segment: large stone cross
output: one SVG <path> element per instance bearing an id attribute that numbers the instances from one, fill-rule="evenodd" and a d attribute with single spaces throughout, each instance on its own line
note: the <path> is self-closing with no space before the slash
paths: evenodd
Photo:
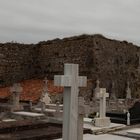
<path id="1" fill-rule="evenodd" d="M 109 97 L 109 93 L 107 93 L 105 88 L 100 88 L 100 92 L 98 93 L 96 93 L 96 98 L 99 99 L 100 99 L 100 107 L 99 116 L 100 114 L 99 118 L 96 118 L 95 121 L 95 125 L 101 127 L 102 126 L 106 126 L 110 125 L 110 118 L 106 117 L 106 98 Z"/>
<path id="2" fill-rule="evenodd" d="M 80 76 L 78 75 L 79 71 L 79 65 L 77 64 L 65 64 L 64 67 L 64 75 L 58 75 L 54 77 L 54 84 L 57 86 L 62 86 L 64 87 L 63 102 L 64 106 L 63 107 L 63 140 L 77 140 L 78 138 L 78 129 L 77 131 L 78 125 L 78 99 L 79 87 L 83 87 L 87 85 L 87 77 Z"/>

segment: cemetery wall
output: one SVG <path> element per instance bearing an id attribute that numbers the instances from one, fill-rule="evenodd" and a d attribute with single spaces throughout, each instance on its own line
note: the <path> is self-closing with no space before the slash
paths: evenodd
<path id="1" fill-rule="evenodd" d="M 100 87 L 106 87 L 109 93 L 111 93 L 112 81 L 115 85 L 114 90 L 118 96 L 125 96 L 126 84 L 128 80 L 130 83 L 130 87 L 132 90 L 132 94 L 135 95 L 139 94 L 140 90 L 140 72 L 138 72 L 139 63 L 140 48 L 132 44 L 125 41 L 120 41 L 108 39 L 101 35 L 83 35 L 75 37 L 61 39 L 57 39 L 49 41 L 44 41 L 34 45 L 29 45 L 14 43 L 10 43 L 0 44 L 0 85 L 3 86 L 11 84 L 15 82 L 21 81 L 25 79 L 42 78 L 46 75 L 49 79 L 53 79 L 54 74 L 63 74 L 63 63 L 78 63 L 80 66 L 80 75 L 86 75 L 90 79 L 92 79 L 93 83 L 93 88 L 95 87 L 95 83 L 96 79 L 100 80 Z"/>

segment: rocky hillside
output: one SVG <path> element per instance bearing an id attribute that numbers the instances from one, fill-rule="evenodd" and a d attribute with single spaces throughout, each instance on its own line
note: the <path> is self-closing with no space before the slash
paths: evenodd
<path id="1" fill-rule="evenodd" d="M 63 64 L 67 62 L 68 63 L 78 63 L 80 66 L 80 75 L 87 75 L 89 79 L 95 81 L 99 78 L 101 87 L 106 87 L 110 94 L 113 89 L 118 97 L 125 97 L 125 93 L 126 85 L 127 81 L 129 81 L 133 96 L 138 96 L 140 89 L 140 48 L 137 46 L 132 44 L 125 41 L 120 41 L 108 39 L 101 35 L 82 35 L 79 36 L 61 39 L 57 39 L 45 42 L 45 41 L 34 45 L 12 44 L 13 43 L 0 44 L 0 59 L 1 63 L 0 72 L 0 78 L 1 86 L 9 84 L 13 82 L 20 81 L 24 79 L 41 78 L 45 76 L 49 76 L 49 79 L 53 79 L 54 74 L 63 74 Z M 112 83 L 114 83 L 114 86 L 112 90 Z M 95 82 L 94 83 L 93 88 L 95 87 Z"/>

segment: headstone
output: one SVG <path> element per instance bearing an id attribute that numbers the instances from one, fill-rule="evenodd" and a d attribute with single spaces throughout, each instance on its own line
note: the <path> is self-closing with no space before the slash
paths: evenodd
<path id="1" fill-rule="evenodd" d="M 127 82 L 126 95 L 126 99 L 131 99 L 132 98 L 131 95 L 130 83 L 128 82 Z"/>
<path id="2" fill-rule="evenodd" d="M 62 86 L 64 87 L 63 100 L 63 105 L 64 103 L 63 110 L 63 140 L 78 140 L 78 129 L 77 131 L 78 125 L 78 99 L 79 87 L 82 87 L 87 85 L 87 78 L 78 75 L 79 69 L 79 65 L 77 64 L 65 64 L 64 67 L 64 75 L 60 76 L 60 75 L 55 76 L 54 78 L 54 82 L 56 86 Z"/>
<path id="3" fill-rule="evenodd" d="M 115 90 L 115 86 L 114 82 L 112 82 L 112 86 L 110 98 L 112 100 L 116 100 L 117 98 L 116 97 Z"/>
<path id="4" fill-rule="evenodd" d="M 97 78 L 96 83 L 96 87 L 94 91 L 95 94 L 100 92 L 100 82 Z"/>
<path id="5" fill-rule="evenodd" d="M 104 88 L 100 88 L 100 92 L 96 94 L 96 98 L 99 99 L 100 99 L 100 107 L 99 114 L 99 118 L 95 118 L 95 126 L 100 127 L 109 126 L 110 124 L 110 118 L 108 117 L 106 117 L 106 98 L 110 96 L 108 95 L 110 94 L 106 93 L 106 89 Z"/>
<path id="6" fill-rule="evenodd" d="M 52 103 L 51 102 L 51 101 L 50 97 L 48 93 L 48 87 L 47 89 L 48 81 L 46 77 L 45 76 L 44 82 L 44 86 L 40 100 L 42 102 L 46 104 Z"/>
<path id="7" fill-rule="evenodd" d="M 12 111 L 14 111 L 22 109 L 22 106 L 20 104 L 20 94 L 22 93 L 23 89 L 20 84 L 21 83 L 14 83 L 12 87 L 11 86 L 10 91 L 12 95 L 12 102 L 11 100 L 12 106 Z"/>

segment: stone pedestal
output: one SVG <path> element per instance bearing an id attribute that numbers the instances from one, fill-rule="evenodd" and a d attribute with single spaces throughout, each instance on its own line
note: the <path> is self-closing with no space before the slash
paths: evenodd
<path id="1" fill-rule="evenodd" d="M 103 127 L 110 126 L 110 122 L 111 124 L 110 119 L 109 117 L 105 117 L 103 118 L 95 118 L 95 126 L 99 127 Z"/>

